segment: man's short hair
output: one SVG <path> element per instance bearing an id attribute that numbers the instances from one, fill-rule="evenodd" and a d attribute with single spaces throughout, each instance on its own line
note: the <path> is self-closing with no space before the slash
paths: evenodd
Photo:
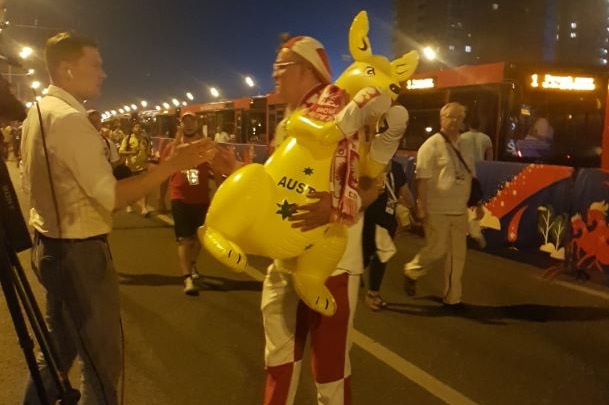
<path id="1" fill-rule="evenodd" d="M 480 120 L 478 116 L 476 115 L 474 115 L 470 118 L 469 123 L 469 127 L 472 129 L 476 129 L 476 130 L 480 129 Z"/>
<path id="2" fill-rule="evenodd" d="M 74 61 L 80 58 L 83 54 L 83 48 L 88 47 L 98 48 L 96 42 L 89 38 L 70 32 L 61 32 L 49 38 L 46 43 L 45 52 L 45 61 L 50 75 L 53 76 L 60 63 L 66 61 Z"/>
<path id="3" fill-rule="evenodd" d="M 461 104 L 457 102 L 449 102 L 442 107 L 440 111 L 440 115 L 441 117 L 446 115 L 446 112 L 450 109 L 456 109 L 463 117 L 465 116 L 466 108 Z"/>

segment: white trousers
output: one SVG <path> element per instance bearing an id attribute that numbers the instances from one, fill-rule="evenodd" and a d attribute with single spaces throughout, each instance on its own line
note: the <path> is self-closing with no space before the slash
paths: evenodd
<path id="1" fill-rule="evenodd" d="M 426 244 L 413 259 L 405 265 L 405 273 L 407 277 L 416 280 L 426 274 L 431 265 L 445 256 L 445 282 L 443 296 L 443 301 L 448 304 L 455 304 L 461 302 L 462 290 L 462 278 L 467 250 L 466 239 L 468 231 L 468 218 L 466 213 L 461 215 L 429 214 L 425 226 L 425 232 Z"/>
<path id="2" fill-rule="evenodd" d="M 264 405 L 292 405 L 296 394 L 307 336 L 310 337 L 312 352 L 312 369 L 317 391 L 318 405 L 351 405 L 351 368 L 349 356 L 351 345 L 351 334 L 359 286 L 360 276 L 345 273 L 330 277 L 326 284 L 335 297 L 338 308 L 336 314 L 330 317 L 323 316 L 307 307 L 299 298 L 294 290 L 291 275 L 277 271 L 271 266 L 264 281 L 261 306 L 265 333 L 265 349 L 266 381 L 264 399 Z"/>

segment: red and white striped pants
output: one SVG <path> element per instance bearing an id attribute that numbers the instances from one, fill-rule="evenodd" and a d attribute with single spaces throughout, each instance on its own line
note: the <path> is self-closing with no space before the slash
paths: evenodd
<path id="1" fill-rule="evenodd" d="M 266 340 L 265 351 L 266 381 L 263 405 L 292 405 L 295 398 L 307 336 L 310 335 L 312 352 L 312 369 L 317 388 L 318 405 L 351 405 L 351 368 L 349 356 L 351 345 L 351 334 L 359 286 L 360 275 L 352 275 L 344 273 L 330 277 L 326 284 L 336 299 L 338 310 L 333 317 L 325 317 L 307 307 L 299 298 L 294 290 L 291 275 L 277 270 L 271 265 L 264 281 L 261 306 Z"/>

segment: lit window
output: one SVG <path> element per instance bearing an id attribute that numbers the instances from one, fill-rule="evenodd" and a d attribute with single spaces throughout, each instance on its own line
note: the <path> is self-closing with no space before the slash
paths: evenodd
<path id="1" fill-rule="evenodd" d="M 472 49 L 470 45 L 466 45 L 465 48 L 465 52 L 467 53 L 471 53 Z"/>
<path id="2" fill-rule="evenodd" d="M 570 35 L 571 38 L 576 38 L 577 36 L 578 35 L 574 32 L 571 32 Z"/>
<path id="3" fill-rule="evenodd" d="M 499 9 L 499 4 L 497 3 L 493 3 L 492 5 L 492 9 L 496 11 L 497 10 Z"/>
<path id="4" fill-rule="evenodd" d="M 570 25 L 572 29 L 576 29 L 577 27 L 577 23 L 573 22 L 572 21 Z"/>

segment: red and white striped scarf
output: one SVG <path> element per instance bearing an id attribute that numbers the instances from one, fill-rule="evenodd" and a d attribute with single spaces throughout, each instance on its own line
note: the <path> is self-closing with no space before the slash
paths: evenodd
<path id="1" fill-rule="evenodd" d="M 352 134 L 346 134 L 346 138 L 339 142 L 335 151 L 330 174 L 330 190 L 332 198 L 332 207 L 334 211 L 333 221 L 350 225 L 356 222 L 359 205 L 358 189 L 359 175 L 358 168 L 359 156 L 358 149 L 359 145 L 358 132 Z M 334 85 L 328 85 L 323 90 L 316 103 L 309 108 L 305 115 L 319 121 L 328 122 L 333 120 L 346 103 L 346 92 Z"/>

